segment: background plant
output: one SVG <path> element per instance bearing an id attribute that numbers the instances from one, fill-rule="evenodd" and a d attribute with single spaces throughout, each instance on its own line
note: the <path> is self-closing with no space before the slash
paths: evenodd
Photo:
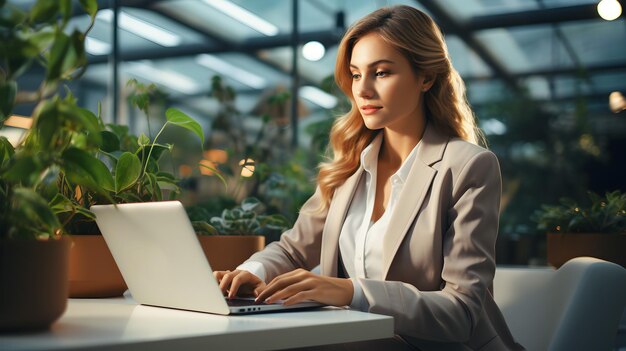
<path id="1" fill-rule="evenodd" d="M 543 205 L 534 215 L 534 219 L 538 224 L 538 229 L 545 232 L 564 233 L 626 233 L 626 194 L 619 191 L 613 191 L 601 196 L 593 192 L 589 192 L 589 202 L 586 204 L 580 204 L 573 200 L 566 198 L 560 199 L 561 205 Z"/>
<path id="2" fill-rule="evenodd" d="M 94 154 L 108 166 L 97 168 L 97 176 L 107 185 L 105 193 L 93 191 L 81 183 L 63 177 L 59 181 L 60 194 L 54 208 L 58 216 L 66 223 L 68 232 L 75 234 L 92 234 L 99 233 L 94 221 L 95 217 L 91 212 L 84 210 L 96 204 L 160 201 L 166 196 L 170 200 L 176 199 L 182 191 L 178 184 L 179 180 L 174 173 L 165 171 L 160 167 L 160 160 L 164 154 L 172 150 L 175 145 L 158 143 L 159 136 L 171 125 L 186 128 L 200 138 L 201 146 L 204 142 L 204 133 L 200 125 L 188 115 L 174 108 L 169 108 L 165 112 L 166 121 L 153 139 L 142 133 L 138 136 L 132 135 L 127 126 L 114 124 L 104 124 L 99 118 L 100 134 L 102 141 L 99 148 Z M 148 86 L 131 79 L 127 85 L 137 88 L 129 100 L 149 117 L 148 107 L 151 97 L 155 95 L 156 87 L 152 84 Z"/>
<path id="3" fill-rule="evenodd" d="M 87 62 L 84 45 L 85 36 L 94 24 L 97 7 L 96 0 L 81 0 L 80 4 L 90 17 L 90 24 L 86 31 L 73 30 L 70 34 L 66 34 L 66 28 L 73 9 L 70 1 L 51 1 L 39 0 L 28 13 L 2 0 L 0 7 L 0 128 L 4 128 L 4 123 L 17 104 L 32 103 L 36 105 L 32 113 L 33 125 L 22 144 L 15 147 L 4 137 L 0 137 L 0 238 L 55 238 L 64 232 L 64 223 L 57 218 L 53 209 L 60 201 L 56 180 L 61 177 L 83 185 L 96 193 L 104 194 L 112 184 L 105 179 L 100 179 L 98 170 L 106 166 L 90 153 L 99 147 L 102 141 L 96 116 L 91 112 L 76 105 L 76 100 L 68 90 L 63 98 L 57 90 L 63 82 L 77 78 L 83 73 Z M 34 65 L 40 65 L 45 72 L 36 91 L 26 91 L 19 88 L 18 78 Z"/>
<path id="4" fill-rule="evenodd" d="M 247 197 L 239 205 L 232 208 L 223 210 L 221 216 L 214 216 L 209 219 L 210 225 L 205 222 L 207 213 L 200 207 L 192 207 L 188 208 L 188 213 L 194 225 L 194 227 L 199 234 L 208 235 L 263 235 L 271 241 L 276 240 L 283 232 L 291 227 L 291 224 L 287 218 L 280 214 L 266 214 L 267 207 L 255 197 Z"/>

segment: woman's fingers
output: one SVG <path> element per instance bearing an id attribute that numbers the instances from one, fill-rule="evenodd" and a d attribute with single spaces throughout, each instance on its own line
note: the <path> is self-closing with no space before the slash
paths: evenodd
<path id="1" fill-rule="evenodd" d="M 351 303 L 353 292 L 353 287 L 352 282 L 348 279 L 320 276 L 304 270 L 296 270 L 277 277 L 269 283 L 257 297 L 257 301 L 265 301 L 269 303 L 273 303 L 283 299 L 285 304 L 292 304 L 306 300 L 311 300 L 335 306 L 344 306 Z"/>
<path id="2" fill-rule="evenodd" d="M 238 271 L 233 272 L 227 271 L 222 271 L 217 273 L 221 276 L 218 278 L 219 286 L 223 294 L 225 295 L 229 292 L 228 291 L 230 288 L 232 280 L 236 274 L 237 272 Z"/>
<path id="3" fill-rule="evenodd" d="M 275 293 L 284 289 L 289 286 L 306 279 L 307 274 L 313 274 L 309 272 L 299 269 L 281 275 L 273 279 L 263 290 L 257 297 L 256 301 L 265 301 L 270 302 L 279 300 L 275 298 L 268 300 L 269 297 L 274 295 Z"/>
<path id="4" fill-rule="evenodd" d="M 229 298 L 233 298 L 239 295 L 244 296 L 257 295 L 257 291 L 261 291 L 265 284 L 255 275 L 247 271 L 241 270 L 237 270 L 233 271 L 217 271 L 213 273 L 219 283 L 219 286 L 223 294 Z"/>

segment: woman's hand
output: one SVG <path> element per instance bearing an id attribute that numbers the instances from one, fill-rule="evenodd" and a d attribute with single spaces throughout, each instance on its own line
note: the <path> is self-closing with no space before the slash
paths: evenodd
<path id="1" fill-rule="evenodd" d="M 214 275 L 218 282 L 223 294 L 229 298 L 233 298 L 237 296 L 258 296 L 260 292 L 266 285 L 264 282 L 255 275 L 247 271 L 241 270 L 236 270 L 234 271 L 215 271 Z"/>
<path id="2" fill-rule="evenodd" d="M 273 279 L 257 296 L 257 301 L 264 301 L 272 303 L 278 300 L 284 300 L 284 305 L 289 305 L 308 300 L 315 301 L 329 305 L 336 306 L 343 306 L 351 304 L 354 289 L 352 283 L 349 279 L 337 278 L 322 276 L 315 274 L 303 269 L 296 269 L 296 270 L 283 274 Z"/>

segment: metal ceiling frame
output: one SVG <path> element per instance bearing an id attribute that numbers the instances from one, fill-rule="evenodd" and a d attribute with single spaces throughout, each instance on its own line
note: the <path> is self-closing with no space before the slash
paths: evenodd
<path id="1" fill-rule="evenodd" d="M 532 76 L 580 75 L 584 77 L 590 73 L 626 69 L 626 63 L 613 63 L 575 68 L 540 69 L 516 74 L 508 71 L 496 57 L 473 35 L 475 31 L 492 29 L 545 24 L 557 24 L 563 22 L 599 19 L 594 4 L 566 6 L 554 8 L 544 8 L 507 13 L 475 16 L 464 21 L 455 19 L 435 0 L 414 0 L 430 12 L 445 33 L 459 36 L 487 65 L 493 71 L 493 76 L 464 76 L 465 80 L 500 79 L 514 91 L 522 91 L 519 79 Z M 266 61 L 256 55 L 259 50 L 291 46 L 293 42 L 293 34 L 282 34 L 272 37 L 261 37 L 251 38 L 240 43 L 229 43 L 201 29 L 172 17 L 167 13 L 155 8 L 153 4 L 167 0 L 150 1 L 146 0 L 121 0 L 119 5 L 142 8 L 158 13 L 202 35 L 208 39 L 206 43 L 193 45 L 185 45 L 174 48 L 157 48 L 149 50 L 134 50 L 120 52 L 118 58 L 123 61 L 150 60 L 189 56 L 204 53 L 235 52 L 245 53 L 274 69 L 287 73 L 284 69 Z M 333 29 L 324 31 L 300 32 L 296 38 L 299 45 L 311 40 L 317 40 L 328 46 L 336 45 L 340 40 L 342 34 Z M 107 61 L 108 57 L 90 56 L 89 63 L 102 63 Z M 575 54 L 567 44 L 567 40 L 559 36 L 569 55 Z M 98 0 L 101 9 L 110 7 L 111 1 Z M 577 60 L 575 55 L 572 58 L 576 65 Z"/>

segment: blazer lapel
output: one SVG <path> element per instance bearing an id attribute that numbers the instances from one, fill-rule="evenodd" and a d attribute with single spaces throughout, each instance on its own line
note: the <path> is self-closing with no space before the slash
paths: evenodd
<path id="1" fill-rule="evenodd" d="M 321 275 L 337 277 L 338 259 L 338 245 L 340 232 L 346 215 L 363 171 L 362 165 L 360 166 L 355 173 L 346 180 L 343 185 L 336 189 L 328 211 L 328 213 L 324 228 L 321 246 L 320 267 L 320 271 Z"/>
<path id="2" fill-rule="evenodd" d="M 416 159 L 408 175 L 402 191 L 391 217 L 383 245 L 383 266 L 382 275 L 384 280 L 387 276 L 388 272 L 394 257 L 403 240 L 415 218 L 430 188 L 435 175 L 438 172 L 431 166 L 442 159 L 448 139 L 442 136 L 428 123 L 417 151 Z"/>

